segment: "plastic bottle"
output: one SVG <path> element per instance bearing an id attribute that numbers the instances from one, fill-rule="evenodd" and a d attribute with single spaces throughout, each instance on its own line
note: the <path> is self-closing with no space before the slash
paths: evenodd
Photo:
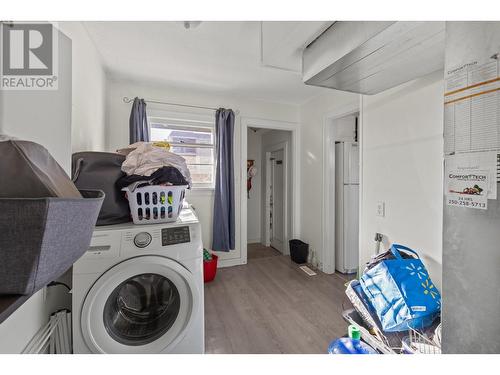
<path id="1" fill-rule="evenodd" d="M 349 337 L 343 337 L 336 340 L 332 341 L 328 348 L 328 354 L 378 354 L 377 351 L 367 344 L 361 341 L 361 333 L 359 329 L 353 325 L 348 326 L 348 333 Z"/>

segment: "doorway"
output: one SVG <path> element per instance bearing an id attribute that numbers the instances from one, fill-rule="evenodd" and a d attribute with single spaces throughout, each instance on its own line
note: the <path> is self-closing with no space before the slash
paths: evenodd
<path id="1" fill-rule="evenodd" d="M 341 115 L 331 116 L 325 119 L 324 136 L 324 195 L 325 209 L 323 215 L 323 246 L 322 266 L 324 273 L 332 273 L 339 272 L 345 274 L 357 273 L 359 265 L 359 229 L 360 173 L 359 122 L 359 111 L 354 109 Z"/>
<path id="2" fill-rule="evenodd" d="M 251 126 L 247 130 L 247 179 L 246 184 L 247 190 L 246 195 L 247 213 L 246 222 L 247 244 L 247 259 L 251 261 L 273 256 L 289 254 L 288 240 L 292 238 L 293 227 L 292 210 L 291 211 L 293 192 L 291 182 L 293 159 L 292 145 L 293 141 L 293 132 L 287 130 L 263 128 Z"/>

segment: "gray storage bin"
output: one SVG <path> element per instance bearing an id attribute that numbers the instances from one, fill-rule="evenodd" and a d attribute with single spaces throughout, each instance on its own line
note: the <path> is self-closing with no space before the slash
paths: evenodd
<path id="1" fill-rule="evenodd" d="M 27 295 L 32 294 L 59 277 L 71 267 L 73 263 L 85 253 L 89 246 L 94 228 L 105 194 L 101 191 L 80 190 L 83 198 L 4 198 L 0 199 L 0 294 L 20 294 Z"/>

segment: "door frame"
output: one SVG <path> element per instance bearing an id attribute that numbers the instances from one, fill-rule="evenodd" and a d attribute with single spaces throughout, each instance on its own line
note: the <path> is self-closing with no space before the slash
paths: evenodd
<path id="1" fill-rule="evenodd" d="M 324 207 L 322 217 L 322 241 L 321 264 L 321 269 L 324 273 L 331 274 L 335 273 L 335 240 L 336 236 L 335 229 L 335 148 L 331 146 L 333 140 L 331 129 L 335 120 L 351 115 L 358 114 L 358 141 L 360 152 L 360 167 L 359 171 L 360 175 L 359 183 L 360 213 L 361 211 L 361 202 L 362 182 L 361 177 L 362 173 L 361 152 L 361 107 L 360 102 L 355 102 L 336 110 L 328 113 L 324 116 L 323 123 L 323 199 Z"/>
<path id="2" fill-rule="evenodd" d="M 266 170 L 265 183 L 264 221 L 264 241 L 266 246 L 271 246 L 270 215 L 270 199 L 271 191 L 270 187 L 271 173 L 271 160 L 270 160 L 272 152 L 283 150 L 283 196 L 284 207 L 283 208 L 284 214 L 283 227 L 284 225 L 283 234 L 283 255 L 289 255 L 289 250 L 286 244 L 289 239 L 288 234 L 288 183 L 289 179 L 288 174 L 288 142 L 282 142 L 270 146 L 270 147 L 265 150 Z"/>
<path id="3" fill-rule="evenodd" d="M 290 184 L 291 190 L 291 211 L 289 215 L 291 219 L 291 229 L 290 238 L 295 238 L 300 237 L 300 170 L 300 160 L 301 152 L 300 147 L 301 129 L 299 123 L 263 119 L 246 117 L 241 117 L 240 144 L 240 243 L 241 255 L 240 264 L 246 264 L 247 262 L 247 195 L 246 187 L 247 173 L 247 160 L 248 156 L 247 147 L 247 133 L 249 127 L 253 127 L 274 130 L 281 130 L 290 131 L 292 136 L 290 148 L 292 152 Z"/>

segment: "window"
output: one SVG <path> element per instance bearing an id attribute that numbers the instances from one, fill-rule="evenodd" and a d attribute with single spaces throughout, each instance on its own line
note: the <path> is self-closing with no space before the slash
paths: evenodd
<path id="1" fill-rule="evenodd" d="M 149 117 L 148 120 L 151 131 L 151 141 L 168 141 L 171 145 L 171 151 L 185 158 L 190 171 L 194 188 L 214 188 L 214 182 L 215 167 L 214 156 L 214 120 L 202 119 L 191 120 L 161 117 Z"/>

